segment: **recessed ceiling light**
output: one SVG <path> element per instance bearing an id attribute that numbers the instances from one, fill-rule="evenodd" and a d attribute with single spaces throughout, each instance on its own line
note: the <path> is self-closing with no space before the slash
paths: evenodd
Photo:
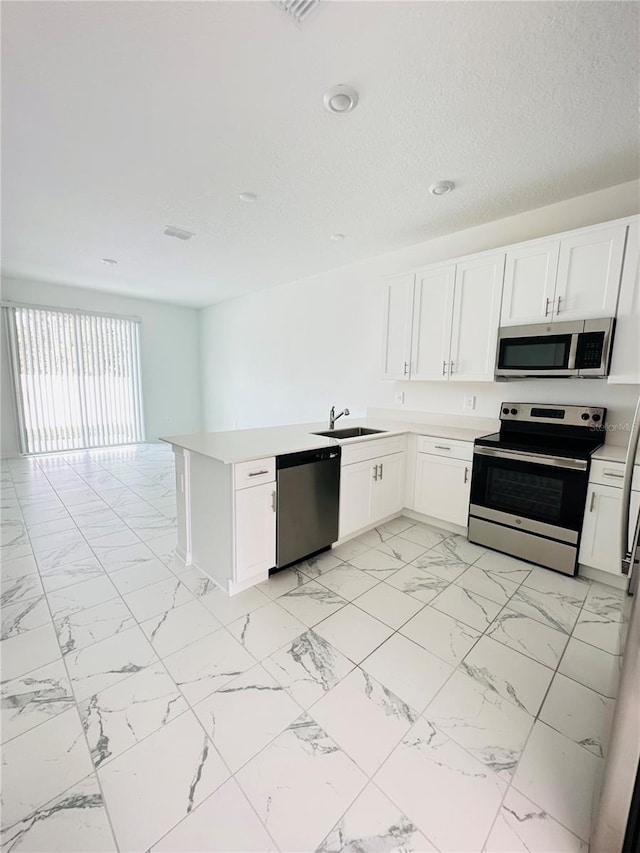
<path id="1" fill-rule="evenodd" d="M 432 195 L 439 196 L 445 195 L 451 192 L 455 187 L 454 182 L 448 181 L 442 181 L 431 185 L 429 188 L 429 191 Z"/>
<path id="2" fill-rule="evenodd" d="M 239 198 L 246 203 L 254 203 L 257 199 L 257 195 L 252 192 L 243 192 L 239 194 Z"/>
<path id="3" fill-rule="evenodd" d="M 340 241 L 344 239 L 345 235 L 340 233 L 334 233 L 330 235 L 330 240 L 335 241 Z"/>
<path id="4" fill-rule="evenodd" d="M 109 266 L 114 266 L 118 264 L 118 261 L 114 259 L 110 258 L 101 258 L 100 261 L 102 263 Z"/>
<path id="5" fill-rule="evenodd" d="M 359 99 L 358 92 L 352 87 L 343 84 L 333 87 L 324 94 L 323 101 L 324 105 L 327 110 L 334 114 L 342 114 L 353 110 L 357 106 Z"/>

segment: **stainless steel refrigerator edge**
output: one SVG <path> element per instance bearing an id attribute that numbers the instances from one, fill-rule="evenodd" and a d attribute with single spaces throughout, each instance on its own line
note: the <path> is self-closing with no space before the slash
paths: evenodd
<path id="1" fill-rule="evenodd" d="M 636 593 L 632 598 L 617 699 L 599 805 L 596 812 L 590 848 L 591 853 L 636 853 L 640 844 L 640 609 Z M 622 572 L 630 576 L 629 593 L 637 592 L 640 572 L 640 511 L 637 518 L 630 518 L 631 483 L 640 434 L 640 400 L 638 400 L 631 431 L 626 457 L 620 534 L 621 538 Z M 632 529 L 634 534 L 630 548 L 629 542 Z"/>

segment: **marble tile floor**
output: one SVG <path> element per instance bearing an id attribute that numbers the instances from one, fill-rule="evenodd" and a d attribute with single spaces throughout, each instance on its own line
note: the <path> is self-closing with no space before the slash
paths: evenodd
<path id="1" fill-rule="evenodd" d="M 196 569 L 183 567 L 172 555 L 176 526 L 172 454 L 163 444 L 2 461 L 2 851 L 155 851 L 304 851 L 376 853 L 380 851 L 500 851 L 587 851 L 593 795 L 601 771 L 616 692 L 625 595 L 603 584 L 568 578 L 477 547 L 450 533 L 400 517 L 230 599 Z"/>

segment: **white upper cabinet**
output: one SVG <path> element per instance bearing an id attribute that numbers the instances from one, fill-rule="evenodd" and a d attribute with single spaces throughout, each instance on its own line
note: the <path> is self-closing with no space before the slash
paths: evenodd
<path id="1" fill-rule="evenodd" d="M 613 383 L 640 384 L 640 222 L 635 222 L 629 228 L 619 298 L 611 368 L 608 382 Z"/>
<path id="2" fill-rule="evenodd" d="M 456 264 L 453 315 L 451 329 L 450 360 L 448 373 L 450 381 L 493 381 L 501 304 L 505 256 L 501 253 Z"/>
<path id="3" fill-rule="evenodd" d="M 627 227 L 623 225 L 590 228 L 553 240 L 540 240 L 507 250 L 502 309 L 500 323 L 503 327 L 535 323 L 578 320 L 615 316 L 617 306 Z"/>
<path id="4" fill-rule="evenodd" d="M 553 309 L 560 242 L 556 241 L 540 241 L 507 251 L 500 325 L 505 326 L 525 325 L 543 321 L 550 318 Z"/>
<path id="5" fill-rule="evenodd" d="M 383 379 L 408 379 L 410 374 L 412 317 L 413 307 L 414 273 L 394 277 L 386 280 L 384 286 L 384 296 L 385 300 L 384 313 L 383 370 Z"/>
<path id="6" fill-rule="evenodd" d="M 610 227 L 590 230 L 561 239 L 555 294 L 554 319 L 563 321 L 615 316 L 616 312 L 627 228 L 626 224 Z"/>
<path id="7" fill-rule="evenodd" d="M 456 266 L 452 265 L 427 269 L 416 274 L 413 311 L 413 325 L 410 375 L 413 380 L 446 380 L 449 371 L 450 351 L 450 332 L 453 309 Z"/>

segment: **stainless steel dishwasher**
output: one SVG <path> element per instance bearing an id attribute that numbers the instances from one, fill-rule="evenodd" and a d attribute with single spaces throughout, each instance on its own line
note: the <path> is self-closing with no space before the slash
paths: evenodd
<path id="1" fill-rule="evenodd" d="M 276 568 L 280 569 L 327 548 L 338 539 L 340 475 L 340 446 L 282 455 L 276 458 L 277 486 L 277 525 Z"/>

